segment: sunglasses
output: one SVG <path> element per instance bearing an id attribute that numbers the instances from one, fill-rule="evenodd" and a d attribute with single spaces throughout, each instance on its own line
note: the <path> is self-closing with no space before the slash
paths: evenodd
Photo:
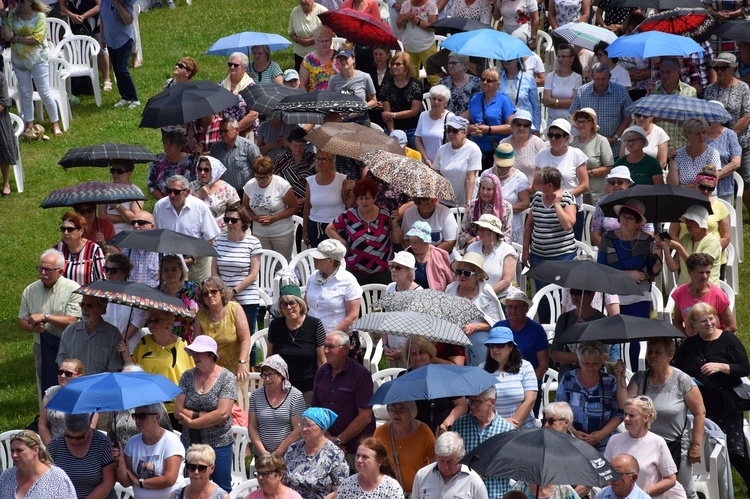
<path id="1" fill-rule="evenodd" d="M 157 415 L 157 413 L 149 412 L 147 413 L 133 413 L 131 416 L 134 421 L 141 421 L 145 419 L 146 417 L 150 416 Z"/>
<path id="2" fill-rule="evenodd" d="M 501 349 L 512 346 L 513 344 L 513 342 L 506 342 L 508 343 L 496 344 L 492 344 L 488 345 L 488 349 Z"/>
<path id="3" fill-rule="evenodd" d="M 543 418 L 541 421 L 543 425 L 547 425 L 551 426 L 557 421 L 564 421 L 564 419 L 559 418 L 555 418 L 549 417 L 551 418 Z"/>
<path id="4" fill-rule="evenodd" d="M 529 122 L 521 122 L 515 121 L 514 120 L 513 125 L 516 126 L 523 128 L 529 128 L 531 127 L 531 123 Z"/>
<path id="5" fill-rule="evenodd" d="M 400 271 L 401 270 L 406 267 L 404 267 L 399 265 L 391 265 L 390 268 L 390 270 L 396 271 Z"/>
<path id="6" fill-rule="evenodd" d="M 154 223 L 147 220 L 137 220 L 135 219 L 130 222 L 131 227 L 132 226 L 136 226 L 134 225 L 143 226 L 148 225 Z"/>
<path id="7" fill-rule="evenodd" d="M 171 194 L 178 195 L 179 195 L 184 192 L 188 190 L 189 189 L 180 189 L 166 188 L 165 191 L 167 195 L 173 195 Z"/>
<path id="8" fill-rule="evenodd" d="M 103 269 L 105 273 L 117 273 L 123 270 L 124 269 L 113 267 L 104 266 Z"/>
<path id="9" fill-rule="evenodd" d="M 391 63 L 391 65 L 392 67 L 396 67 L 404 65 L 404 63 L 398 62 L 395 62 Z"/>
<path id="10" fill-rule="evenodd" d="M 722 65 L 720 66 L 718 65 L 713 68 L 717 71 L 722 72 L 730 69 L 732 67 L 727 65 Z"/>
<path id="11" fill-rule="evenodd" d="M 205 465 L 194 464 L 190 463 L 186 463 L 186 467 L 187 471 L 192 473 L 197 471 L 200 473 L 205 473 L 209 466 Z"/>
<path id="12" fill-rule="evenodd" d="M 291 308 L 295 308 L 299 305 L 296 301 L 292 300 L 288 301 L 281 301 L 280 300 L 279 305 L 282 309 Z"/>
<path id="13" fill-rule="evenodd" d="M 566 134 L 562 133 L 556 133 L 548 132 L 547 135 L 548 138 L 558 140 L 567 136 Z"/>
<path id="14" fill-rule="evenodd" d="M 470 406 L 478 406 L 490 399 L 484 398 L 486 399 L 478 399 L 480 400 L 473 399 L 469 397 L 466 397 L 467 404 Z"/>
<path id="15" fill-rule="evenodd" d="M 90 214 L 94 213 L 95 209 L 96 208 L 90 207 L 92 208 L 83 208 L 76 210 L 77 213 L 82 214 Z"/>
<path id="16" fill-rule="evenodd" d="M 631 138 L 629 139 L 623 139 L 622 142 L 629 144 L 635 143 L 641 140 L 640 138 Z"/>
<path id="17" fill-rule="evenodd" d="M 468 278 L 473 276 L 477 274 L 477 272 L 475 271 L 470 270 L 456 269 L 455 271 L 454 269 L 454 274 L 458 277 L 459 277 L 463 276 Z"/>
<path id="18" fill-rule="evenodd" d="M 204 292 L 210 295 L 215 295 L 217 294 L 221 292 L 217 289 L 205 289 Z"/>
<path id="19" fill-rule="evenodd" d="M 76 436 L 65 433 L 64 437 L 73 440 L 82 440 L 86 439 L 88 435 L 88 431 L 82 435 L 80 435 Z"/>
<path id="20" fill-rule="evenodd" d="M 706 192 L 711 192 L 716 188 L 711 186 L 703 184 L 698 184 L 697 186 L 699 190 Z"/>
<path id="21" fill-rule="evenodd" d="M 126 173 L 126 171 L 127 170 L 123 169 L 110 168 L 109 170 L 110 174 L 118 174 L 118 175 Z"/>
<path id="22" fill-rule="evenodd" d="M 608 180 L 607 183 L 612 186 L 620 186 L 625 184 L 630 182 L 628 182 L 624 180 L 617 180 L 611 179 L 613 180 Z"/>
<path id="23" fill-rule="evenodd" d="M 209 173 L 211 172 L 211 168 L 210 167 L 206 168 L 199 168 L 201 167 L 197 168 L 197 172 L 202 173 Z"/>
<path id="24" fill-rule="evenodd" d="M 499 80 L 492 79 L 488 78 L 481 78 L 481 82 L 486 83 L 495 83 L 499 81 Z"/>
<path id="25" fill-rule="evenodd" d="M 175 64 L 175 68 L 176 67 L 180 69 L 187 70 L 188 68 L 183 63 L 179 62 Z"/>
<path id="26" fill-rule="evenodd" d="M 635 118 L 640 119 L 648 117 L 642 114 L 636 114 L 638 113 L 634 114 Z"/>
<path id="27" fill-rule="evenodd" d="M 228 62 L 228 64 L 227 62 L 228 67 L 232 68 L 236 68 L 240 67 L 240 64 Z"/>
<path id="28" fill-rule="evenodd" d="M 226 217 L 226 215 L 223 219 L 224 223 L 229 224 L 234 224 L 240 222 L 240 218 L 230 217 Z"/>
<path id="29" fill-rule="evenodd" d="M 70 378 L 75 376 L 77 373 L 69 371 L 62 369 L 58 369 L 58 375 L 61 376 Z"/>
<path id="30" fill-rule="evenodd" d="M 446 133 L 450 134 L 454 134 L 458 133 L 463 129 L 457 129 L 450 127 L 446 127 Z"/>
<path id="31" fill-rule="evenodd" d="M 271 371 L 266 371 L 261 373 L 261 378 L 266 379 L 270 378 L 274 378 L 278 376 L 278 373 Z"/>
<path id="32" fill-rule="evenodd" d="M 59 227 L 59 228 L 62 233 L 72 233 L 76 231 L 77 230 L 81 230 L 74 227 L 62 226 Z"/>

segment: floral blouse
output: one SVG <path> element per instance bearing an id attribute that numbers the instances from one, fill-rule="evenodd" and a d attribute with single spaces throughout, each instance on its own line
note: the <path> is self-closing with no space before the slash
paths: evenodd
<path id="1" fill-rule="evenodd" d="M 176 297 L 180 299 L 187 308 L 193 311 L 197 312 L 198 308 L 196 288 L 198 284 L 196 281 L 186 281 L 183 286 L 177 294 Z M 187 318 L 179 316 L 175 316 L 175 321 L 171 331 L 174 334 L 185 340 L 188 344 L 192 342 L 194 326 L 194 318 Z"/>
<path id="2" fill-rule="evenodd" d="M 314 91 L 323 91 L 328 90 L 328 84 L 330 77 L 340 71 L 340 68 L 337 61 L 332 57 L 325 65 L 313 51 L 305 56 L 302 65 L 309 73 L 309 77 L 306 90 L 309 92 Z"/>
<path id="3" fill-rule="evenodd" d="M 212 193 L 207 197 L 201 200 L 207 204 L 219 227 L 222 234 L 226 233 L 227 229 L 223 219 L 225 209 L 227 205 L 238 202 L 241 200 L 236 190 L 228 183 L 222 181 L 217 190 Z M 199 181 L 196 180 L 190 183 L 191 192 L 194 193 L 202 187 Z"/>
<path id="4" fill-rule="evenodd" d="M 582 0 L 554 0 L 556 15 L 555 17 L 559 26 L 572 22 L 577 22 L 581 16 L 582 4 Z"/>
<path id="5" fill-rule="evenodd" d="M 465 248 L 468 244 L 469 239 L 476 237 L 471 227 L 473 222 L 472 218 L 473 207 L 478 200 L 474 199 L 467 205 L 465 214 L 462 221 L 461 228 L 457 241 L 459 248 Z M 512 241 L 512 220 L 513 212 L 512 205 L 507 201 L 503 199 L 503 206 L 504 214 L 501 221 L 504 235 L 504 241 L 510 244 Z M 493 204 L 485 204 L 484 214 L 492 214 Z"/>
<path id="6" fill-rule="evenodd" d="M 167 160 L 164 153 L 156 154 L 157 160 L 151 163 L 149 167 L 148 179 L 147 183 L 149 191 L 159 190 L 164 194 L 167 187 L 167 179 L 174 175 L 184 175 L 190 182 L 197 178 L 196 166 L 197 168 L 197 157 L 192 154 L 186 154 L 184 158 L 177 163 L 173 163 Z"/>
<path id="7" fill-rule="evenodd" d="M 312 456 L 308 456 L 305 450 L 305 440 L 300 440 L 290 445 L 284 456 L 288 471 L 286 477 L 287 485 L 307 499 L 322 499 L 332 491 L 332 487 L 341 485 L 349 475 L 349 467 L 345 459 L 344 452 L 327 438 L 322 449 Z"/>
<path id="8" fill-rule="evenodd" d="M 46 17 L 43 13 L 37 13 L 31 19 L 27 20 L 22 19 L 15 9 L 7 16 L 7 24 L 11 32 L 15 36 L 32 36 L 38 44 L 30 45 L 16 42 L 11 44 L 11 53 L 13 65 L 17 66 L 22 69 L 28 71 L 37 64 L 48 62 L 47 30 Z"/>
<path id="9" fill-rule="evenodd" d="M 458 116 L 468 109 L 469 102 L 474 95 L 481 92 L 480 80 L 477 76 L 469 75 L 466 84 L 462 87 L 456 86 L 451 76 L 447 76 L 439 80 L 439 84 L 444 85 L 450 90 L 451 97 L 446 107 L 447 110 L 452 112 Z"/>

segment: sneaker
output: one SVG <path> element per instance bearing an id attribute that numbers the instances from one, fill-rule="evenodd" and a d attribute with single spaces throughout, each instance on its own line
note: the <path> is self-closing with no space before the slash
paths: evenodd
<path id="1" fill-rule="evenodd" d="M 134 101 L 130 101 L 129 106 L 128 104 L 129 109 L 133 109 L 141 105 L 140 101 L 138 100 Z"/>
<path id="2" fill-rule="evenodd" d="M 176 6 L 173 1 L 168 1 L 167 4 L 169 9 L 176 9 Z"/>
<path id="3" fill-rule="evenodd" d="M 121 99 L 116 103 L 115 102 L 114 107 L 117 108 L 130 104 L 128 103 L 131 102 L 125 99 Z"/>

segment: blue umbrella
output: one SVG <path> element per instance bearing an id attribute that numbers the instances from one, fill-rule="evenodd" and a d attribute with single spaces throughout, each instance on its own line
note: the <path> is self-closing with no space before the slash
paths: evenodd
<path id="1" fill-rule="evenodd" d="M 734 118 L 726 111 L 722 105 L 701 99 L 679 95 L 650 95 L 638 99 L 631 108 L 631 112 L 655 118 L 676 121 L 683 121 L 690 118 L 702 117 L 710 123 L 726 123 Z"/>
<path id="2" fill-rule="evenodd" d="M 500 31 L 489 29 L 481 29 L 452 35 L 441 43 L 441 48 L 450 50 L 458 54 L 507 61 L 533 55 L 532 50 L 519 39 Z"/>
<path id="3" fill-rule="evenodd" d="M 262 45 L 268 45 L 271 51 L 283 50 L 291 46 L 291 42 L 282 36 L 272 33 L 250 32 L 248 31 L 234 34 L 218 39 L 208 50 L 205 55 L 213 55 L 228 56 L 235 52 L 242 52 L 250 55 L 253 46 Z"/>
<path id="4" fill-rule="evenodd" d="M 477 367 L 442 364 L 428 364 L 384 384 L 377 390 L 370 401 L 369 405 L 394 403 L 412 400 L 430 400 L 448 397 L 474 396 L 493 386 L 497 383 L 495 376 Z"/>
<path id="5" fill-rule="evenodd" d="M 172 400 L 181 393 L 181 389 L 168 379 L 162 375 L 139 372 L 118 373 L 120 372 L 89 375 L 72 379 L 49 400 L 46 408 L 66 413 L 74 414 L 125 410 L 144 405 Z"/>
<path id="6" fill-rule="evenodd" d="M 655 31 L 648 32 L 619 37 L 607 47 L 607 53 L 609 57 L 632 57 L 645 58 L 667 56 L 680 56 L 685 57 L 694 53 L 703 53 L 703 48 L 691 38 Z"/>

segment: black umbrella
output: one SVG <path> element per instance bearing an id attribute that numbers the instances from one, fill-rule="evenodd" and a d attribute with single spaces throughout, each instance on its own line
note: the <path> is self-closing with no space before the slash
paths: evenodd
<path id="1" fill-rule="evenodd" d="M 446 17 L 448 18 L 441 19 L 431 24 L 426 28 L 434 30 L 436 34 L 445 36 L 456 33 L 481 29 L 492 29 L 492 26 L 486 24 L 472 19 L 461 17 Z"/>
<path id="2" fill-rule="evenodd" d="M 617 218 L 614 208 L 615 205 L 624 205 L 628 200 L 635 199 L 644 204 L 645 208 L 644 215 L 648 222 L 678 222 L 690 206 L 698 205 L 707 209 L 709 214 L 713 213 L 710 203 L 706 198 L 696 190 L 672 185 L 636 185 L 628 189 L 611 193 L 600 206 L 605 216 Z"/>
<path id="3" fill-rule="evenodd" d="M 367 111 L 369 109 L 367 103 L 353 95 L 330 91 L 321 91 L 317 92 L 312 92 L 286 97 L 276 106 L 275 110 L 279 111 L 300 112 L 309 112 L 326 114 L 331 113 L 351 113 Z"/>
<path id="4" fill-rule="evenodd" d="M 642 291 L 634 280 L 623 271 L 598 263 L 587 261 L 558 261 L 548 260 L 530 269 L 526 276 L 574 290 L 585 290 L 612 294 L 631 295 L 640 295 Z"/>
<path id="5" fill-rule="evenodd" d="M 240 92 L 240 96 L 245 100 L 248 108 L 257 111 L 258 113 L 270 116 L 275 108 L 283 98 L 294 95 L 299 95 L 307 93 L 304 90 L 285 86 L 277 84 L 270 84 L 266 85 L 256 85 L 247 87 Z"/>
<path id="6" fill-rule="evenodd" d="M 144 108 L 140 127 L 159 128 L 171 125 L 181 125 L 222 111 L 239 103 L 238 97 L 228 90 L 213 82 L 204 80 L 181 84 L 177 84 L 163 91 L 150 99 Z"/>
<path id="7" fill-rule="evenodd" d="M 105 244 L 111 246 L 163 253 L 204 256 L 219 256 L 212 244 L 205 240 L 173 231 L 169 229 L 156 229 L 143 231 L 123 230 Z"/>
<path id="8" fill-rule="evenodd" d="M 475 448 L 462 459 L 461 463 L 469 466 L 482 476 L 497 476 L 541 485 L 572 484 L 603 487 L 611 481 L 620 477 L 607 460 L 592 446 L 570 435 L 549 429 L 522 429 L 501 433 L 487 440 Z"/>
<path id="9" fill-rule="evenodd" d="M 134 163 L 149 163 L 156 160 L 156 156 L 143 146 L 136 146 L 127 144 L 111 143 L 104 143 L 95 145 L 78 148 L 73 148 L 68 151 L 58 164 L 64 168 L 85 166 L 106 167 L 111 166 L 113 162 L 119 160 L 130 161 Z"/>
<path id="10" fill-rule="evenodd" d="M 145 201 L 145 196 L 136 186 L 106 182 L 96 182 L 92 181 L 56 190 L 50 193 L 43 201 L 39 207 L 44 208 L 67 207 L 82 203 L 91 204 L 101 204 L 120 203 L 130 201 Z"/>
<path id="11" fill-rule="evenodd" d="M 722 23 L 721 26 L 713 33 L 724 39 L 731 39 L 737 41 L 746 41 L 750 42 L 750 20 L 742 20 L 738 21 L 730 21 Z"/>
<path id="12" fill-rule="evenodd" d="M 574 325 L 565 330 L 562 334 L 555 338 L 555 342 L 563 344 L 578 343 L 588 341 L 597 341 L 608 344 L 626 343 L 633 341 L 643 341 L 659 337 L 684 338 L 684 334 L 671 324 L 665 321 L 619 314 L 588 322 Z"/>
<path id="13" fill-rule="evenodd" d="M 673 9 L 681 7 L 686 8 L 701 8 L 706 6 L 703 0 L 616 0 L 610 4 L 610 7 L 618 7 L 640 8 L 645 9 L 652 8 L 660 11 Z"/>
<path id="14" fill-rule="evenodd" d="M 185 317 L 192 317 L 192 312 L 183 303 L 180 299 L 140 283 L 128 281 L 108 281 L 100 280 L 83 286 L 74 292 L 84 295 L 105 299 L 109 302 L 144 309 L 157 309 Z"/>

